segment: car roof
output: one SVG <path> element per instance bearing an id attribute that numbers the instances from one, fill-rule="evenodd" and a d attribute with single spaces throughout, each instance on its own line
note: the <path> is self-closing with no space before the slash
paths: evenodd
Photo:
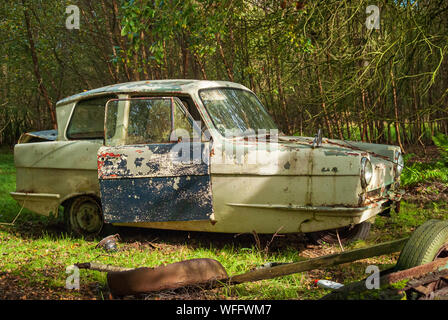
<path id="1" fill-rule="evenodd" d="M 87 91 L 70 96 L 57 102 L 56 106 L 63 105 L 80 100 L 102 96 L 110 94 L 145 93 L 178 93 L 191 94 L 201 89 L 217 87 L 230 87 L 249 90 L 249 89 L 242 85 L 227 81 L 194 80 L 184 79 L 176 79 L 174 80 L 146 80 L 115 84 Z"/>

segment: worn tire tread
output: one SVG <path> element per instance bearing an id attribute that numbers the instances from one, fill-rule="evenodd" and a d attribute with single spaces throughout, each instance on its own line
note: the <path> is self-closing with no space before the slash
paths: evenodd
<path id="1" fill-rule="evenodd" d="M 425 263 L 423 259 L 430 251 L 434 245 L 433 244 L 436 239 L 442 230 L 446 227 L 446 224 L 441 221 L 430 226 L 419 242 L 416 243 L 415 250 L 412 250 L 413 254 L 410 255 L 410 265 L 417 266 Z"/>
<path id="2" fill-rule="evenodd" d="M 438 222 L 441 220 L 434 219 L 430 219 L 416 229 L 412 234 L 410 238 L 405 245 L 405 246 L 401 252 L 400 256 L 397 263 L 397 267 L 402 261 L 406 261 L 406 264 L 410 264 L 407 262 L 410 258 L 408 257 L 413 254 L 412 248 L 416 247 L 419 242 L 421 242 L 421 238 L 425 233 L 426 235 L 426 230 L 433 224 Z"/>
<path id="3" fill-rule="evenodd" d="M 435 230 L 430 234 L 433 235 L 429 238 L 427 250 L 423 251 L 423 249 L 416 260 L 418 263 L 423 264 L 430 262 L 433 260 L 437 252 L 443 244 L 444 244 L 448 237 L 448 223 L 441 223 L 439 230 Z"/>
<path id="4" fill-rule="evenodd" d="M 433 261 L 438 250 L 448 239 L 448 221 L 439 221 L 426 223 L 417 229 L 406 244 L 401 253 L 396 266 L 396 270 L 402 270 L 424 264 Z"/>

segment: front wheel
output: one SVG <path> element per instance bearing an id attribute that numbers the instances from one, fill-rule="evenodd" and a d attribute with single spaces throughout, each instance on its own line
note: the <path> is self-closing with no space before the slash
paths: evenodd
<path id="1" fill-rule="evenodd" d="M 66 207 L 64 211 L 66 212 L 66 220 L 69 230 L 78 235 L 85 236 L 95 236 L 99 234 L 103 228 L 104 224 L 102 210 L 101 206 L 95 198 L 90 196 L 81 196 L 72 200 Z"/>
<path id="2" fill-rule="evenodd" d="M 307 236 L 314 242 L 318 244 L 324 244 L 322 243 L 333 244 L 339 244 L 338 235 L 340 240 L 341 244 L 344 244 L 352 241 L 359 240 L 365 240 L 370 232 L 371 226 L 370 222 L 365 221 L 359 224 L 353 226 L 349 226 L 337 229 L 320 231 L 308 233 Z"/>

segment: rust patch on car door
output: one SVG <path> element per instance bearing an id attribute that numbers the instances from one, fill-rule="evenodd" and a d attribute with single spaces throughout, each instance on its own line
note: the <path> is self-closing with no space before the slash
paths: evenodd
<path id="1" fill-rule="evenodd" d="M 187 143 L 177 143 L 155 144 L 131 146 L 103 147 L 98 151 L 98 172 L 104 219 L 106 223 L 152 222 L 207 220 L 213 212 L 209 163 L 208 144 L 199 142 Z"/>

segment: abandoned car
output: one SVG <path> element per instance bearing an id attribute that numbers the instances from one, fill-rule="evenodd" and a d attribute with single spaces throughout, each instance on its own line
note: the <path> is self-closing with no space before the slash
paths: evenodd
<path id="1" fill-rule="evenodd" d="M 376 215 L 398 206 L 400 200 L 399 179 L 403 166 L 403 160 L 399 147 L 394 146 L 328 139 L 318 134 L 314 137 L 286 136 L 279 132 L 274 122 L 253 92 L 239 84 L 223 81 L 183 80 L 136 81 L 113 85 L 80 93 L 59 101 L 56 106 L 58 130 L 24 134 L 15 147 L 16 191 L 10 194 L 21 205 L 41 215 L 57 215 L 63 213 L 70 229 L 77 233 L 87 235 L 98 234 L 105 224 L 179 230 L 233 233 L 309 233 L 316 238 L 331 242 L 337 238 L 343 241 L 366 236 Z"/>

